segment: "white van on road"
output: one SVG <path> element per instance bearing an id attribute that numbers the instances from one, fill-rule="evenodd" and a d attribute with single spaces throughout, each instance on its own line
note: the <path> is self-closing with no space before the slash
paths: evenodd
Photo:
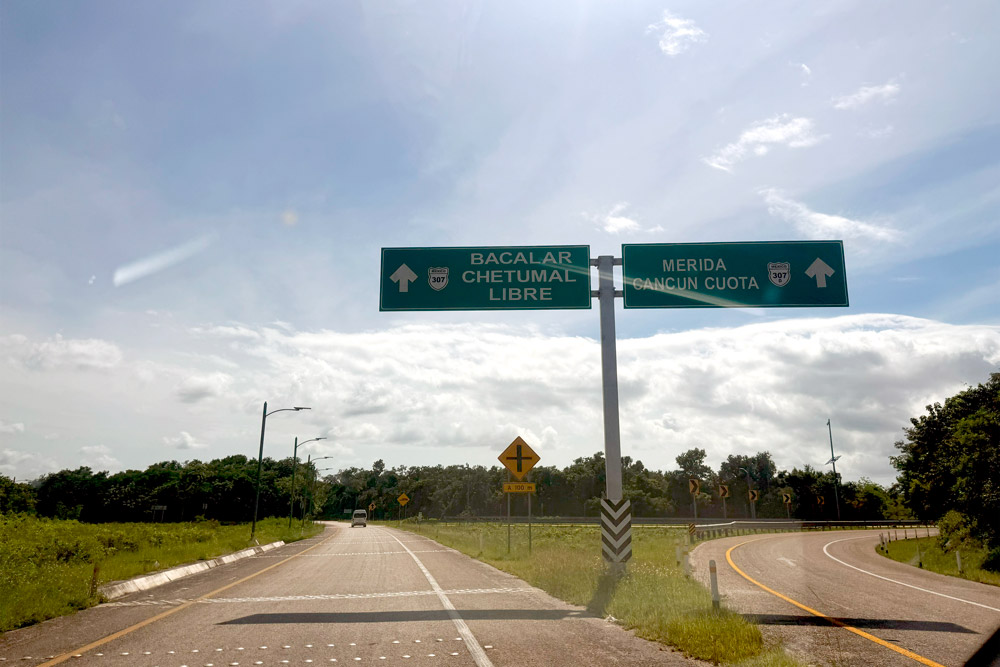
<path id="1" fill-rule="evenodd" d="M 367 514 L 366 510 L 362 509 L 358 509 L 353 512 L 352 520 L 351 525 L 352 528 L 358 525 L 365 527 L 367 526 Z"/>

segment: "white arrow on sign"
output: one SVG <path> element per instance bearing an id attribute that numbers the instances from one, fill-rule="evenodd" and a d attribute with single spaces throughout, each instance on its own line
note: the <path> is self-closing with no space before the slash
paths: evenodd
<path id="1" fill-rule="evenodd" d="M 833 268 L 828 265 L 818 257 L 809 267 L 805 272 L 808 277 L 815 278 L 817 287 L 822 288 L 826 288 L 826 278 L 833 275 L 835 272 Z"/>
<path id="2" fill-rule="evenodd" d="M 390 277 L 391 280 L 399 284 L 399 292 L 404 293 L 408 292 L 409 283 L 417 280 L 417 276 L 404 262 Z"/>

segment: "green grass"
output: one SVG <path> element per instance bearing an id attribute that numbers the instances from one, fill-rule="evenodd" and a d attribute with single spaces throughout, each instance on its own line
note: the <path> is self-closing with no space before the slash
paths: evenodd
<path id="1" fill-rule="evenodd" d="M 0 515 L 0 614 L 0 633 L 100 603 L 95 586 L 199 560 L 206 560 L 249 547 L 249 524 L 221 526 L 216 522 L 161 524 L 137 523 L 84 524 L 74 521 L 43 519 L 21 515 L 13 516 Z M 323 526 L 316 524 L 287 528 L 287 520 L 267 519 L 257 523 L 257 538 L 261 544 L 282 540 L 288 543 L 321 532 Z"/>
<path id="2" fill-rule="evenodd" d="M 402 527 L 429 537 L 516 576 L 562 600 L 585 607 L 599 616 L 612 616 L 618 623 L 641 637 L 673 646 L 690 656 L 720 664 L 740 665 L 744 667 L 794 667 L 800 664 L 783 652 L 780 647 L 766 646 L 758 627 L 729 610 L 713 611 L 710 593 L 699 583 L 685 576 L 675 561 L 675 548 L 683 539 L 683 532 L 671 527 L 643 527 L 633 531 L 633 556 L 624 577 L 617 578 L 609 574 L 600 553 L 599 526 L 536 526 L 532 528 L 533 548 L 529 556 L 527 548 L 527 526 L 513 526 L 511 554 L 507 554 L 507 527 L 495 524 L 443 524 L 425 521 L 421 526 L 407 520 Z"/>
<path id="3" fill-rule="evenodd" d="M 961 548 L 962 572 L 958 571 L 955 551 L 943 551 L 937 537 L 891 541 L 885 554 L 894 560 L 916 566 L 922 563 L 922 568 L 938 573 L 962 578 L 982 583 L 1000 586 L 1000 573 L 985 570 L 980 567 L 986 556 L 986 550 L 982 548 Z M 919 541 L 919 555 L 917 545 Z"/>

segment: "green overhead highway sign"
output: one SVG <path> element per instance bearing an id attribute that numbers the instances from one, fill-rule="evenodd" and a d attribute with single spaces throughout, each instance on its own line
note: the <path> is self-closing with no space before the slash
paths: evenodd
<path id="1" fill-rule="evenodd" d="M 622 246 L 625 308 L 794 307 L 844 307 L 849 306 L 842 241 L 829 241 L 738 242 L 663 244 L 626 244 Z"/>
<path id="2" fill-rule="evenodd" d="M 590 248 L 585 245 L 566 246 L 397 248 L 383 248 L 380 281 L 380 311 L 495 310 L 590 309 L 591 303 Z"/>

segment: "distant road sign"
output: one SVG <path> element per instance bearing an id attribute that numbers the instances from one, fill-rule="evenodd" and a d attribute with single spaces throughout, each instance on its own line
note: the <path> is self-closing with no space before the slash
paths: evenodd
<path id="1" fill-rule="evenodd" d="M 750 490 L 748 494 L 749 498 L 749 500 L 754 502 L 758 501 L 759 497 L 759 491 L 755 490 Z"/>
<path id="2" fill-rule="evenodd" d="M 622 246 L 625 308 L 788 307 L 844 307 L 849 306 L 843 246 L 842 241 L 789 241 L 785 242 L 735 242 L 667 244 L 626 244 Z"/>
<path id="3" fill-rule="evenodd" d="M 409 501 L 410 500 L 408 496 L 404 493 L 403 493 L 399 496 L 398 496 L 397 500 L 401 506 L 405 506 Z"/>
<path id="4" fill-rule="evenodd" d="M 591 309 L 591 291 L 590 248 L 585 245 L 565 246 L 392 248 L 382 248 L 380 288 L 380 311 L 497 310 L 576 309 Z"/>
<path id="5" fill-rule="evenodd" d="M 164 511 L 168 508 L 167 507 L 166 505 L 153 505 L 151 509 L 154 511 Z"/>
<path id="6" fill-rule="evenodd" d="M 372 512 L 375 510 L 376 506 L 374 502 L 371 502 L 368 507 L 368 511 L 371 512 Z"/>
<path id="7" fill-rule="evenodd" d="M 725 498 L 730 497 L 730 493 L 728 485 L 720 485 L 719 488 L 720 497 Z"/>
<path id="8" fill-rule="evenodd" d="M 817 505 L 821 506 L 825 505 L 825 498 L 822 496 L 818 496 L 816 497 Z"/>
<path id="9" fill-rule="evenodd" d="M 503 485 L 503 492 L 508 493 L 536 493 L 536 483 L 520 482 L 505 482 Z"/>
<path id="10" fill-rule="evenodd" d="M 539 457 L 535 453 L 519 435 L 504 451 L 497 459 L 512 473 L 519 482 L 530 471 L 539 460 Z"/>
<path id="11" fill-rule="evenodd" d="M 694 536 L 696 532 L 696 524 L 692 523 L 688 525 L 688 531 L 689 535 Z"/>
<path id="12" fill-rule="evenodd" d="M 783 503 L 787 505 L 787 504 L 791 504 L 792 500 L 792 494 L 788 493 L 783 493 L 782 495 Z"/>
<path id="13" fill-rule="evenodd" d="M 700 491 L 700 480 L 693 478 L 689 478 L 689 493 L 692 495 L 697 495 Z"/>

